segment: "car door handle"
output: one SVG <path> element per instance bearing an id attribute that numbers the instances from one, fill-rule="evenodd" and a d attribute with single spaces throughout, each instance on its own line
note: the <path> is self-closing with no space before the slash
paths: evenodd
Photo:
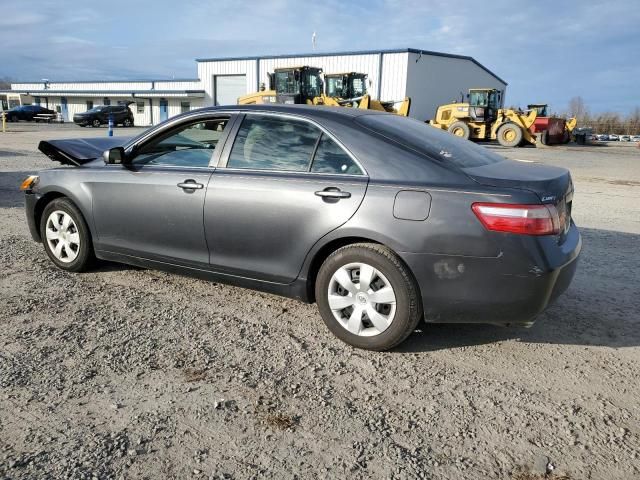
<path id="1" fill-rule="evenodd" d="M 201 189 L 205 186 L 201 183 L 197 183 L 193 180 L 185 180 L 184 182 L 180 183 L 177 184 L 178 187 L 187 190 L 192 190 Z"/>
<path id="2" fill-rule="evenodd" d="M 320 197 L 334 199 L 351 198 L 351 192 L 342 191 L 336 188 L 331 187 L 320 191 L 315 191 L 315 195 Z"/>

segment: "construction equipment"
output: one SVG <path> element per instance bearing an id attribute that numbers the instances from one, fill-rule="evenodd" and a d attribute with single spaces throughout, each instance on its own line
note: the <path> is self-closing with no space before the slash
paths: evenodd
<path id="1" fill-rule="evenodd" d="M 495 89 L 485 88 L 469 89 L 467 96 L 468 102 L 457 102 L 439 106 L 436 112 L 436 118 L 429 121 L 429 124 L 437 128 L 444 129 L 459 137 L 474 140 L 497 140 L 501 145 L 513 147 L 528 143 L 535 144 L 535 136 L 531 130 L 537 116 L 537 110 L 532 110 L 527 113 L 511 109 L 500 108 L 501 102 L 501 92 Z"/>
<path id="2" fill-rule="evenodd" d="M 314 105 L 314 99 L 323 96 L 322 69 L 308 66 L 301 66 L 297 67 L 276 68 L 273 74 L 269 74 L 269 89 L 239 97 L 238 104 L 283 103 L 288 104 L 305 104 Z"/>
<path id="3" fill-rule="evenodd" d="M 410 98 L 405 98 L 402 102 L 384 102 L 372 99 L 367 92 L 367 74 L 354 72 L 324 75 L 326 82 L 326 91 L 321 77 L 322 69 L 308 66 L 277 68 L 269 77 L 269 88 L 261 91 L 243 96 L 238 99 L 238 104 L 281 103 L 338 106 L 385 111 L 401 115 L 408 116 L 410 105 Z M 400 103 L 399 108 L 394 106 Z"/>
<path id="4" fill-rule="evenodd" d="M 347 106 L 351 106 L 356 108 L 383 111 L 396 114 L 408 117 L 411 103 L 409 96 L 401 101 L 383 101 L 372 99 L 370 95 L 367 91 L 367 74 L 355 72 L 343 73 L 325 74 L 325 93 L 323 97 L 315 100 L 316 104 Z"/>
<path id="5" fill-rule="evenodd" d="M 577 122 L 576 118 L 565 119 L 549 115 L 547 104 L 531 104 L 527 106 L 528 110 L 537 110 L 537 116 L 535 121 L 531 128 L 532 133 L 535 134 L 538 145 L 544 145 L 563 144 L 567 143 L 571 140 L 572 132 L 576 126 Z"/>

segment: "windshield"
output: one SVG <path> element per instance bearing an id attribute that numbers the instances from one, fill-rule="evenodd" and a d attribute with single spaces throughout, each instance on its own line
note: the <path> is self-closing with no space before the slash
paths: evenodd
<path id="1" fill-rule="evenodd" d="M 360 97 L 366 94 L 366 87 L 365 78 L 361 77 L 352 77 L 352 83 L 351 87 L 353 97 Z"/>
<path id="2" fill-rule="evenodd" d="M 322 95 L 322 82 L 318 72 L 308 70 L 303 73 L 303 82 L 304 90 L 302 93 L 307 97 L 317 97 Z"/>
<path id="3" fill-rule="evenodd" d="M 469 104 L 472 106 L 477 106 L 484 107 L 488 106 L 488 91 L 471 91 L 469 95 Z"/>
<path id="4" fill-rule="evenodd" d="M 505 161 L 506 159 L 470 141 L 458 138 L 450 133 L 414 119 L 397 115 L 387 114 L 374 115 L 374 114 L 358 116 L 355 121 L 359 124 L 399 144 L 418 152 L 444 164 L 450 164 L 461 169 L 482 166 Z"/>
<path id="5" fill-rule="evenodd" d="M 344 95 L 344 87 L 343 76 L 337 77 L 326 77 L 327 85 L 327 96 L 331 97 L 335 97 L 342 98 Z"/>
<path id="6" fill-rule="evenodd" d="M 275 79 L 276 89 L 277 93 L 282 94 L 299 94 L 299 82 L 295 78 L 294 71 L 282 71 L 275 73 Z"/>

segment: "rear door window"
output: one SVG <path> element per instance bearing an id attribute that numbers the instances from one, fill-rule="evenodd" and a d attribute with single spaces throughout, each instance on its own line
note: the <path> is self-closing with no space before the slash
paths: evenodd
<path id="1" fill-rule="evenodd" d="M 236 136 L 227 164 L 227 168 L 308 172 L 314 150 L 321 133 L 319 129 L 307 122 L 294 119 L 267 115 L 246 115 Z"/>
<path id="2" fill-rule="evenodd" d="M 317 148 L 312 165 L 311 172 L 316 173 L 342 174 L 355 175 L 362 175 L 363 172 L 353 159 L 334 141 L 327 135 L 323 133 Z"/>

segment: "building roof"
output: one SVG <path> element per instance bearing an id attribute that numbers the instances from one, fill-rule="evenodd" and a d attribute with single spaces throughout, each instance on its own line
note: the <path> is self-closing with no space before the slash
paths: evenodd
<path id="1" fill-rule="evenodd" d="M 508 86 L 508 83 L 502 79 L 493 72 L 472 57 L 468 56 L 420 49 L 408 48 L 403 48 L 399 49 L 365 50 L 355 51 L 317 52 L 294 54 L 273 55 L 253 56 L 225 57 L 201 58 L 197 58 L 196 62 L 236 61 L 241 60 L 255 60 L 282 59 L 304 57 L 346 56 L 359 55 L 385 54 L 402 53 L 410 53 L 451 58 L 461 59 L 470 61 L 494 77 L 502 83 Z"/>
<path id="2" fill-rule="evenodd" d="M 0 93 L 14 93 L 29 94 L 42 97 L 51 96 L 71 97 L 86 96 L 126 97 L 138 97 L 142 98 L 155 97 L 191 97 L 200 98 L 205 96 L 205 90 L 59 90 L 49 89 L 45 90 L 23 89 L 16 89 L 14 90 L 0 90 Z"/>

